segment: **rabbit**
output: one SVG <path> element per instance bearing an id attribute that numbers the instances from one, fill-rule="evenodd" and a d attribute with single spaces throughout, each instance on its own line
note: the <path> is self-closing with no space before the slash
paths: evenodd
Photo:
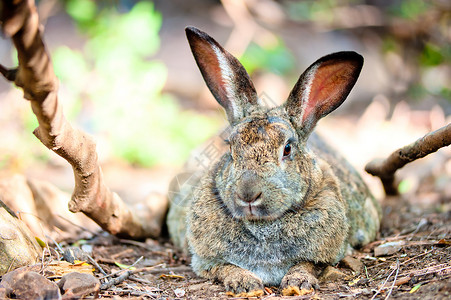
<path id="1" fill-rule="evenodd" d="M 284 291 L 292 289 L 311 291 L 318 288 L 318 274 L 324 266 L 338 263 L 350 249 L 360 247 L 374 240 L 379 230 L 381 209 L 360 176 L 343 157 L 327 145 L 313 130 L 318 121 L 341 105 L 356 82 L 363 65 L 363 57 L 355 52 L 338 52 L 319 58 L 302 74 L 284 104 L 273 109 L 262 105 L 248 74 L 240 62 L 211 37 L 197 28 L 186 27 L 186 34 L 195 59 L 208 87 L 217 101 L 225 110 L 231 129 L 223 155 L 206 170 L 188 172 L 183 175 L 189 184 L 170 187 L 173 195 L 167 221 L 169 232 L 176 246 L 189 250 L 193 270 L 201 277 L 222 282 L 227 290 L 236 295 L 262 295 L 265 286 L 279 286 Z"/>

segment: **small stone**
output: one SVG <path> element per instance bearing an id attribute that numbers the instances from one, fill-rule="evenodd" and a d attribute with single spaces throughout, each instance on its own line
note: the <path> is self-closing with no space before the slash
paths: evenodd
<path id="1" fill-rule="evenodd" d="M 181 288 L 176 288 L 178 289 L 174 289 L 174 293 L 176 296 L 176 297 L 180 298 L 185 296 L 185 290 Z"/>
<path id="2" fill-rule="evenodd" d="M 402 241 L 397 241 L 393 242 L 388 242 L 379 246 L 374 249 L 374 256 L 378 257 L 381 256 L 386 256 L 391 255 L 397 252 L 401 249 L 404 244 L 404 242 Z"/>
<path id="3" fill-rule="evenodd" d="M 345 267 L 351 269 L 353 272 L 360 273 L 363 267 L 363 263 L 361 261 L 350 256 L 347 256 L 341 260 L 341 264 Z"/>
<path id="4" fill-rule="evenodd" d="M 88 254 L 81 249 L 77 247 L 69 247 L 65 249 L 63 253 L 63 258 L 64 260 L 73 264 L 76 261 L 74 260 L 83 261 L 88 261 L 89 259 Z"/>
<path id="5" fill-rule="evenodd" d="M 2 276 L 2 280 L 0 284 L 0 290 L 4 290 L 6 298 L 25 299 L 61 299 L 61 295 L 57 285 L 38 273 L 24 269 L 18 269 Z"/>
<path id="6" fill-rule="evenodd" d="M 83 297 L 92 293 L 98 292 L 100 288 L 100 281 L 92 275 L 84 273 L 72 272 L 64 275 L 58 283 L 58 287 L 60 288 L 63 293 L 65 297 L 69 296 L 79 297 Z"/>

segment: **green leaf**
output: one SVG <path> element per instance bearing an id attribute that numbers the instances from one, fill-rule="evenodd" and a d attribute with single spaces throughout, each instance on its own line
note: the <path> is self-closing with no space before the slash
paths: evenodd
<path id="1" fill-rule="evenodd" d="M 38 237 L 35 237 L 35 238 L 37 242 L 41 247 L 42 248 L 48 247 L 47 246 L 47 244 Z"/>
<path id="2" fill-rule="evenodd" d="M 137 268 L 135 267 L 123 264 L 116 262 L 115 261 L 115 265 L 116 265 L 122 269 L 136 270 L 135 269 Z"/>
<path id="3" fill-rule="evenodd" d="M 269 45 L 265 47 L 260 46 L 254 43 L 250 44 L 243 55 L 240 59 L 241 62 L 248 72 L 251 74 L 255 71 L 261 69 L 272 72 L 277 74 L 282 75 L 286 74 L 293 70 L 294 66 L 294 60 L 293 56 L 281 41 L 277 41 L 279 42 L 274 45 Z"/>
<path id="4" fill-rule="evenodd" d="M 66 9 L 67 13 L 76 21 L 81 23 L 85 23 L 92 20 L 95 16 L 97 10 L 95 2 L 91 0 L 70 0 L 67 2 Z"/>
<path id="5" fill-rule="evenodd" d="M 405 179 L 401 181 L 398 186 L 398 190 L 400 194 L 404 194 L 410 191 L 412 188 L 413 187 L 412 182 L 407 179 Z"/>
<path id="6" fill-rule="evenodd" d="M 412 288 L 409 292 L 410 294 L 414 293 L 420 288 L 422 284 L 420 284 L 422 283 L 418 284 Z"/>

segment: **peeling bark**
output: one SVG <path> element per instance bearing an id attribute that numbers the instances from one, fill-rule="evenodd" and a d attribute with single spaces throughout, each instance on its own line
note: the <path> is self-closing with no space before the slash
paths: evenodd
<path id="1" fill-rule="evenodd" d="M 47 147 L 68 161 L 73 168 L 75 180 L 75 188 L 68 206 L 71 212 L 82 212 L 92 219 L 105 230 L 112 234 L 122 237 L 132 238 L 159 237 L 167 205 L 166 197 L 154 197 L 152 205 L 141 206 L 139 215 L 124 203 L 120 197 L 105 185 L 98 159 L 94 140 L 83 131 L 73 128 L 63 115 L 62 106 L 58 99 L 58 81 L 55 75 L 51 61 L 42 38 L 37 11 L 33 0 L 9 0 L 2 3 L 1 19 L 4 33 L 11 38 L 17 50 L 19 64 L 18 68 L 10 70 L 0 65 L 0 71 L 6 79 L 12 81 L 24 91 L 24 98 L 30 100 L 32 109 L 38 120 L 39 125 L 34 131 L 35 136 Z"/>
<path id="2" fill-rule="evenodd" d="M 377 159 L 372 161 L 365 166 L 365 171 L 374 176 L 378 176 L 382 182 L 387 195 L 398 195 L 398 190 L 395 184 L 395 172 L 408 163 L 432 153 L 435 152 L 441 148 L 451 144 L 451 124 L 448 125 L 427 134 L 413 143 L 397 150 L 385 159 Z"/>

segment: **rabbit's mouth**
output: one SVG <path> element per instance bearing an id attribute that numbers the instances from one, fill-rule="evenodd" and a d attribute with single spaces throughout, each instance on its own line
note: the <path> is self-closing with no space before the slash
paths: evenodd
<path id="1" fill-rule="evenodd" d="M 241 204 L 237 203 L 235 210 L 234 217 L 238 219 L 242 219 L 252 221 L 270 221 L 274 220 L 278 218 L 278 214 L 276 214 L 268 209 L 265 205 L 261 204 L 249 203 Z"/>

